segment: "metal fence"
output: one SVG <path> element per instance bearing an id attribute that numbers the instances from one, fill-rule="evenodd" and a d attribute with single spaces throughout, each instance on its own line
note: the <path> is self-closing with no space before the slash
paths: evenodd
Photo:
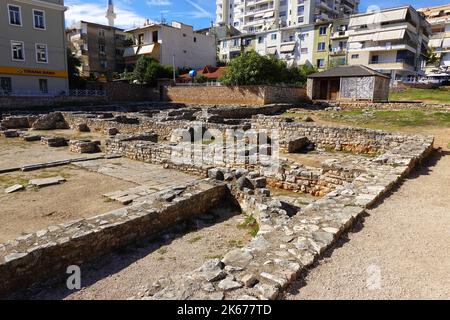
<path id="1" fill-rule="evenodd" d="M 23 91 L 17 90 L 8 90 L 0 89 L 0 97 L 60 97 L 64 96 L 68 97 L 72 96 L 73 97 L 101 97 L 106 96 L 106 91 L 104 90 L 76 89 L 65 91 L 52 91 L 44 92 L 40 91 L 22 90 Z"/>
<path id="2" fill-rule="evenodd" d="M 179 86 L 222 86 L 222 84 L 220 82 L 216 81 L 210 81 L 203 83 L 198 83 L 188 82 L 184 83 L 182 82 L 178 82 L 174 85 Z"/>

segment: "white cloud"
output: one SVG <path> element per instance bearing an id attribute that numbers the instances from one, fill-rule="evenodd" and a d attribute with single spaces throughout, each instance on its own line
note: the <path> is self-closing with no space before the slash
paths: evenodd
<path id="1" fill-rule="evenodd" d="M 206 9 L 199 4 L 195 2 L 190 0 L 186 0 L 189 4 L 193 6 L 196 10 L 191 13 L 193 18 L 209 18 L 213 17 L 212 13 L 207 11 Z"/>
<path id="2" fill-rule="evenodd" d="M 106 6 L 95 3 L 81 3 L 77 1 L 69 1 L 65 4 L 69 9 L 65 12 L 66 24 L 69 26 L 76 22 L 81 20 L 101 24 L 107 24 L 106 13 Z M 116 5 L 115 10 L 117 17 L 115 21 L 115 26 L 123 28 L 130 28 L 130 27 L 142 25 L 146 19 L 133 11 L 120 5 Z M 131 3 L 128 0 L 124 2 Z"/>
<path id="3" fill-rule="evenodd" d="M 169 0 L 147 0 L 146 4 L 147 3 L 150 6 L 168 6 L 172 4 L 173 3 Z"/>

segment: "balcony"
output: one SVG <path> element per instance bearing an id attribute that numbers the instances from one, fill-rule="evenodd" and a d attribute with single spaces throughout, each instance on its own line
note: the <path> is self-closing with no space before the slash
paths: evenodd
<path id="1" fill-rule="evenodd" d="M 415 72 L 415 67 L 410 65 L 407 63 L 403 61 L 400 60 L 396 62 L 385 62 L 381 61 L 377 62 L 371 61 L 368 65 L 368 67 L 373 69 L 376 70 L 402 70 L 406 71 Z"/>
<path id="2" fill-rule="evenodd" d="M 336 32 L 333 32 L 331 35 L 331 39 L 348 38 L 349 36 L 349 32 L 347 31 L 340 31 Z"/>
<path id="3" fill-rule="evenodd" d="M 347 53 L 347 49 L 345 48 L 332 48 L 332 52 L 331 50 L 330 55 L 332 56 L 345 55 Z"/>

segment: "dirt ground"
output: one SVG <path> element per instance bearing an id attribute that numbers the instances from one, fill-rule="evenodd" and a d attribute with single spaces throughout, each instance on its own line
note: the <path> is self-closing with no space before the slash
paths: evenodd
<path id="1" fill-rule="evenodd" d="M 436 135 L 436 147 L 443 147 L 442 151 L 437 151 L 429 161 L 413 173 L 387 198 L 367 213 L 347 235 L 341 239 L 335 247 L 306 274 L 289 289 L 286 299 L 450 299 L 450 244 L 448 234 L 450 223 L 450 151 L 448 147 L 450 140 L 450 129 L 426 128 L 409 129 L 410 132 Z"/>
<path id="2" fill-rule="evenodd" d="M 146 290 L 151 288 L 153 283 L 161 279 L 183 274 L 200 267 L 207 259 L 220 258 L 231 249 L 245 245 L 251 238 L 248 230 L 239 226 L 246 218 L 232 209 L 222 208 L 165 232 L 160 238 L 141 242 L 99 259 L 94 263 L 86 266 L 81 270 L 82 280 L 82 290 L 75 292 L 68 291 L 63 284 L 47 285 L 19 295 L 13 298 L 40 299 L 62 299 L 75 300 L 98 299 L 122 299 L 139 298 L 146 295 Z"/>
<path id="3" fill-rule="evenodd" d="M 95 215 L 107 212 L 121 207 L 122 205 L 116 202 L 111 202 L 102 197 L 102 194 L 118 190 L 137 186 L 136 184 L 86 170 L 73 166 L 60 167 L 28 172 L 16 172 L 0 175 L 0 243 L 17 237 L 23 234 L 37 231 L 48 226 Z M 50 177 L 59 175 L 63 176 L 67 181 L 61 184 L 42 188 L 35 188 L 10 194 L 4 194 L 4 188 L 16 184 L 27 184 L 30 179 Z"/>

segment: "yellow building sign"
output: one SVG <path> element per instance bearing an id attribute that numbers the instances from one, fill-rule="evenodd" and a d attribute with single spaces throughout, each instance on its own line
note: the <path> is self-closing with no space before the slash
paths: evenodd
<path id="1" fill-rule="evenodd" d="M 50 77 L 67 78 L 68 76 L 68 71 L 50 70 L 46 69 L 26 68 L 8 67 L 4 67 L 0 66 L 0 74 L 20 75 L 25 76 L 37 76 Z"/>

